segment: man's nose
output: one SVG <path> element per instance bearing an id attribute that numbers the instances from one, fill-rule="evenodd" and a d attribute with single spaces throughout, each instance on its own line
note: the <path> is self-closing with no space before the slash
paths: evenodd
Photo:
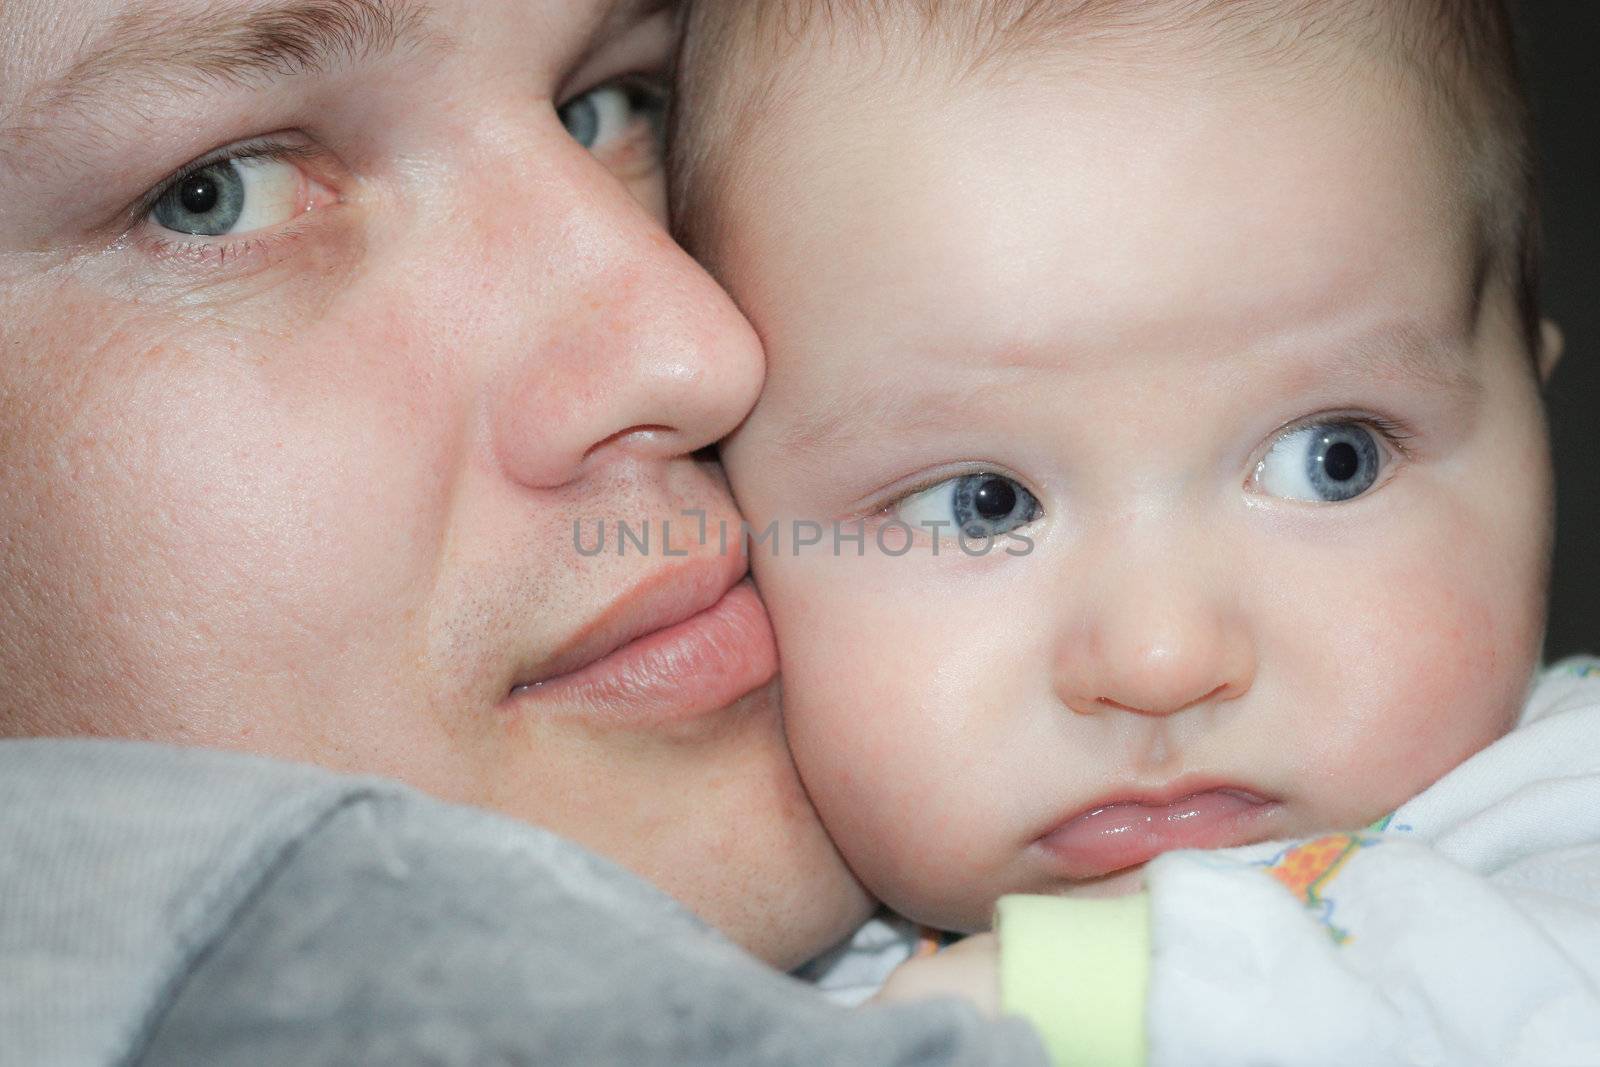
<path id="1" fill-rule="evenodd" d="M 721 439 L 747 416 L 764 382 L 764 356 L 754 332 L 723 291 L 675 244 L 652 216 L 581 147 L 572 143 L 529 146 L 528 151 L 547 154 L 543 172 L 495 184 L 477 244 L 488 250 L 483 276 L 503 320 L 489 395 L 489 427 L 496 457 L 509 478 L 531 487 L 549 488 L 571 483 L 613 455 L 668 458 L 689 454 Z"/>
<path id="2" fill-rule="evenodd" d="M 1256 667 L 1254 646 L 1231 584 L 1188 562 L 1194 558 L 1181 544 L 1143 541 L 1122 545 L 1113 558 L 1091 563 L 1092 577 L 1072 583 L 1066 598 L 1068 617 L 1057 652 L 1055 678 L 1057 697 L 1071 710 L 1083 715 L 1126 714 L 1160 717 L 1237 698 L 1251 687 Z"/>

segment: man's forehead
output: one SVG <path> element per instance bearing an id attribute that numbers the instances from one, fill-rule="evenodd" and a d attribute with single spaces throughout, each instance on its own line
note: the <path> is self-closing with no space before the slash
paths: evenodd
<path id="1" fill-rule="evenodd" d="M 54 0 L 0 0 L 0 101 L 12 100 L 42 80 L 60 76 L 92 54 L 133 38 L 148 38 L 165 27 L 185 27 L 196 32 L 219 20 L 238 20 L 250 14 L 270 14 L 284 24 L 387 22 L 394 25 L 427 21 L 437 33 L 455 21 L 450 8 L 482 2 L 478 0 L 305 0 L 80 0 L 66 5 Z M 603 34 L 626 26 L 656 12 L 679 6 L 680 0 L 524 0 L 531 10 L 543 5 L 559 8 L 563 15 L 596 28 Z M 11 109 L 0 105 L 0 115 Z"/>
<path id="2" fill-rule="evenodd" d="M 64 68 L 83 48 L 94 27 L 103 22 L 108 15 L 123 6 L 122 0 L 85 0 L 81 3 L 67 4 L 54 3 L 49 0 L 0 0 L 0 85 L 5 91 L 0 100 L 9 100 L 14 90 Z"/>
<path id="3" fill-rule="evenodd" d="M 598 43 L 620 35 L 651 14 L 675 5 L 669 0 L 503 0 L 506 25 L 495 21 L 497 8 L 470 0 L 96 0 L 61 6 L 46 0 L 0 0 L 0 158 L 38 160 L 40 146 L 54 141 L 56 156 L 75 139 L 96 139 L 98 130 L 139 120 L 140 100 L 223 85 L 259 87 L 291 76 L 328 71 L 397 54 L 442 53 L 456 48 L 459 33 L 495 43 L 520 37 L 528 42 L 530 71 L 539 48 L 577 51 L 585 41 Z"/>

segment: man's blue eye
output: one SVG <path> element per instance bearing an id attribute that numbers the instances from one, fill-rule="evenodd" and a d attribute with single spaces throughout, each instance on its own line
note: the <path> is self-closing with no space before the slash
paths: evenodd
<path id="1" fill-rule="evenodd" d="M 1042 511 L 1036 497 L 1013 479 L 993 472 L 951 478 L 904 500 L 893 508 L 894 517 L 910 526 L 951 535 L 957 533 L 971 540 L 989 539 L 1003 535 L 1037 520 Z"/>
<path id="2" fill-rule="evenodd" d="M 563 106 L 558 111 L 558 116 L 569 134 L 582 145 L 587 148 L 592 147 L 599 128 L 599 113 L 591 94 L 586 94 Z"/>
<path id="3" fill-rule="evenodd" d="M 237 235 L 280 225 L 309 209 L 303 201 L 307 193 L 304 175 L 291 161 L 263 156 L 246 156 L 219 160 L 187 174 L 164 189 L 149 212 L 149 218 L 168 231 L 191 236 Z"/>
<path id="4" fill-rule="evenodd" d="M 578 96 L 557 108 L 558 117 L 573 139 L 590 151 L 599 151 L 630 132 L 637 122 L 649 123 L 653 133 L 659 138 L 666 105 L 664 92 L 646 85 L 627 82 L 609 84 Z"/>
<path id="5" fill-rule="evenodd" d="M 1384 454 L 1373 433 L 1362 425 L 1352 422 L 1332 422 L 1299 428 L 1280 437 L 1258 467 L 1254 479 L 1256 485 L 1269 494 L 1290 499 L 1329 503 L 1344 502 L 1364 494 L 1375 485 L 1384 467 Z"/>
<path id="6" fill-rule="evenodd" d="M 154 214 L 157 222 L 173 231 L 197 235 L 219 235 L 229 233 L 243 212 L 245 197 L 244 183 L 232 161 L 224 161 L 207 167 L 184 178 L 167 191 L 155 205 Z"/>

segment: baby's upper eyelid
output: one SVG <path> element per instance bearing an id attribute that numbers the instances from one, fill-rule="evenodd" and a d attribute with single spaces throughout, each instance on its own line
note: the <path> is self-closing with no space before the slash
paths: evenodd
<path id="1" fill-rule="evenodd" d="M 1359 425 L 1372 431 L 1386 443 L 1392 445 L 1403 452 L 1406 448 L 1405 443 L 1417 436 L 1415 430 L 1406 423 L 1391 418 L 1369 413 L 1340 413 L 1336 412 L 1305 417 L 1287 425 L 1273 434 L 1267 443 L 1269 447 L 1290 435 L 1326 426 Z"/>
<path id="2" fill-rule="evenodd" d="M 925 479 L 918 479 L 906 488 L 891 491 L 880 504 L 868 509 L 874 514 L 888 511 L 917 496 L 925 494 L 963 479 L 978 476 L 990 476 L 1010 480 L 1026 491 L 1036 500 L 1040 499 L 1039 493 L 1023 478 L 995 464 L 978 463 L 968 469 L 945 472 Z"/>

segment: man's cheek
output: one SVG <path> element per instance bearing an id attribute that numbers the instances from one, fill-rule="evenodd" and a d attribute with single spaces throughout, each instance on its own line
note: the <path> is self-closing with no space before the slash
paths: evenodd
<path id="1" fill-rule="evenodd" d="M 282 346 L 297 341 L 317 324 L 338 314 L 370 266 L 365 214 L 358 205 L 345 203 L 308 213 L 287 231 L 251 233 L 208 242 L 151 227 L 110 254 L 84 257 L 63 266 L 60 272 L 100 295 L 106 304 L 148 309 L 182 329 L 210 326 L 222 335 L 266 335 Z"/>
<path id="2" fill-rule="evenodd" d="M 58 561 L 66 579 L 95 584 L 99 597 L 154 604 L 126 637 L 154 659 L 171 655 L 177 646 L 209 645 L 226 658 L 229 639 L 249 635 L 258 656 L 280 642 L 303 651 L 302 641 L 335 638 L 351 613 L 376 621 L 414 568 L 415 530 L 400 518 L 417 518 L 426 507 L 425 490 L 404 450 L 416 447 L 415 427 L 392 416 L 377 384 L 339 391 L 325 373 L 295 374 L 306 352 L 275 347 L 263 337 L 194 328 L 155 311 L 81 301 L 62 304 L 63 323 L 95 323 L 59 339 L 61 356 L 37 362 L 25 387 L 31 403 L 12 408 L 12 442 L 23 442 L 32 466 L 51 478 L 36 517 L 41 539 L 57 538 L 67 558 Z M 280 636 L 262 644 L 253 629 Z"/>

